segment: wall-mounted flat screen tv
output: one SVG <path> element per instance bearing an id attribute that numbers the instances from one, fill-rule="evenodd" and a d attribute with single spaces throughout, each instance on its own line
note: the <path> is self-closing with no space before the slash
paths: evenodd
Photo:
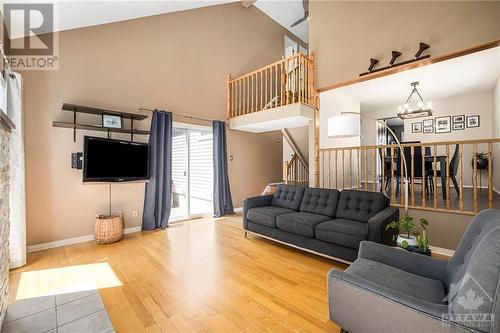
<path id="1" fill-rule="evenodd" d="M 149 144 L 134 142 L 85 136 L 84 143 L 83 182 L 118 182 L 144 180 L 149 179 Z"/>

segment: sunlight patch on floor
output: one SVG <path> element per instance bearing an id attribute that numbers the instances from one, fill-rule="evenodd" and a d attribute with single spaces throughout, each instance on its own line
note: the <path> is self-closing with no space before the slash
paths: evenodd
<path id="1" fill-rule="evenodd" d="M 97 263 L 93 264 L 79 265 L 32 271 L 22 272 L 17 291 L 16 300 L 24 299 L 43 296 L 63 294 L 82 291 L 100 289 L 120 286 L 123 284 L 116 275 L 108 263 Z"/>

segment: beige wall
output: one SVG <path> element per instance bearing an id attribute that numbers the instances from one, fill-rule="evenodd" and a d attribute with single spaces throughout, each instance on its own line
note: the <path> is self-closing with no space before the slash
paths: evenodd
<path id="1" fill-rule="evenodd" d="M 398 60 L 411 59 L 418 48 L 418 43 L 422 41 L 431 45 L 430 53 L 435 56 L 444 54 L 495 40 L 500 39 L 500 2 L 462 1 L 458 2 L 414 1 L 387 2 L 373 1 L 366 2 L 358 1 L 310 1 L 310 51 L 316 51 L 317 75 L 317 88 L 358 77 L 359 73 L 367 71 L 371 56 L 379 59 L 381 65 L 389 64 L 392 49 L 404 53 Z"/>
<path id="2" fill-rule="evenodd" d="M 91 234 L 95 215 L 107 212 L 108 200 L 108 185 L 81 185 L 82 171 L 70 169 L 70 153 L 83 150 L 83 135 L 99 135 L 99 132 L 79 132 L 74 144 L 71 130 L 50 127 L 53 120 L 71 120 L 71 114 L 60 111 L 63 102 L 134 112 L 138 106 L 159 107 L 175 112 L 224 120 L 226 113 L 226 74 L 240 75 L 280 59 L 282 53 L 284 29 L 254 7 L 245 9 L 240 2 L 68 31 L 59 34 L 59 71 L 24 71 L 25 86 L 27 218 L 27 241 L 28 245 Z M 275 139 L 281 137 L 280 132 L 261 134 L 228 131 L 228 155 L 234 155 L 234 161 L 228 164 L 234 206 L 239 208 L 244 197 L 261 193 L 267 183 L 281 179 L 282 146 Z M 126 227 L 140 226 L 144 192 L 144 183 L 134 184 L 117 184 L 112 186 L 113 210 L 123 209 Z M 149 128 L 149 120 L 143 122 L 140 127 Z M 186 122 L 185 118 L 174 117 L 175 121 Z M 139 217 L 132 217 L 133 210 L 138 210 Z"/>

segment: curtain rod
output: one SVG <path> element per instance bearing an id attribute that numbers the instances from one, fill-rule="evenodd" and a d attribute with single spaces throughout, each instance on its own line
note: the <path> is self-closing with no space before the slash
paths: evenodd
<path id="1" fill-rule="evenodd" d="M 180 113 L 170 112 L 174 115 L 175 115 L 186 118 L 191 119 L 208 122 L 212 123 L 211 122 L 214 120 L 199 117 L 187 115 L 179 114 Z M 151 109 L 140 106 L 140 107 L 137 108 L 140 110 L 144 110 L 153 112 L 159 109 Z"/>

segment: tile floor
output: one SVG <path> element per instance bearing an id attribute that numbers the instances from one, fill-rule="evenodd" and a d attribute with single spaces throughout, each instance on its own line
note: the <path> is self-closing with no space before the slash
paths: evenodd
<path id="1" fill-rule="evenodd" d="M 98 333 L 114 332 L 113 326 L 110 320 L 99 293 L 96 289 L 87 291 L 57 295 L 47 296 L 21 300 L 15 302 L 9 305 L 2 329 L 0 333 L 17 333 L 21 332 L 30 333 L 41 333 L 46 332 L 55 333 L 72 332 L 70 333 L 83 332 L 93 332 Z"/>

